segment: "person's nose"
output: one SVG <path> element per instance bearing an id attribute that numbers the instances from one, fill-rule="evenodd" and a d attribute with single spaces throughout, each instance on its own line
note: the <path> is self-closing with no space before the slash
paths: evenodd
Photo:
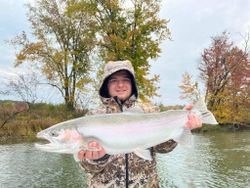
<path id="1" fill-rule="evenodd" d="M 117 83 L 118 87 L 122 87 L 124 84 L 123 80 L 118 80 L 118 85 Z"/>

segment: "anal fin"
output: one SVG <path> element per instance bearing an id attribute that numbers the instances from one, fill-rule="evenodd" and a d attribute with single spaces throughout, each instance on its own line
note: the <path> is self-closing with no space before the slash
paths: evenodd
<path id="1" fill-rule="evenodd" d="M 146 160 L 151 160 L 149 161 L 153 160 L 152 157 L 150 150 L 146 149 L 136 149 L 134 152 L 135 154 L 141 158 L 145 159 Z"/>

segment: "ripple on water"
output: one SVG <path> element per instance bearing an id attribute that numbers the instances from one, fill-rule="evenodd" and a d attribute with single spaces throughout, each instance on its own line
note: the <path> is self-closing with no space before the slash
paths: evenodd
<path id="1" fill-rule="evenodd" d="M 1 160 L 0 183 L 4 188 L 21 187 L 80 187 L 86 187 L 85 181 L 86 182 L 85 174 L 81 171 L 78 165 L 73 160 L 72 156 L 66 155 L 48 153 L 39 151 L 34 148 L 33 144 L 21 144 L 19 145 L 15 145 L 1 146 L 0 148 L 1 154 L 0 158 Z"/>
<path id="2" fill-rule="evenodd" d="M 194 135 L 194 144 L 192 148 L 187 148 L 178 145 L 174 151 L 166 154 L 157 155 L 157 167 L 162 188 L 176 187 L 181 188 L 202 188 L 237 187 L 249 187 L 250 183 L 249 177 L 250 169 L 250 134 L 242 133 L 233 134 L 229 133 L 214 133 L 201 135 Z M 33 144 L 17 144 L 13 145 L 0 145 L 0 187 L 6 188 L 27 187 L 73 187 L 75 188 L 86 187 L 86 177 L 79 167 L 74 161 L 72 156 L 49 153 L 39 151 L 34 148 Z"/>
<path id="3" fill-rule="evenodd" d="M 225 134 L 223 135 L 219 134 L 211 135 L 194 135 L 194 146 L 190 149 L 179 146 L 173 151 L 170 153 L 162 155 L 158 155 L 158 169 L 161 182 L 161 187 L 179 187 L 183 188 L 209 187 L 213 188 L 220 187 L 249 187 L 250 183 L 249 177 L 250 159 L 246 157 L 250 155 L 249 149 L 250 141 L 248 134 L 245 139 L 239 139 L 237 135 L 237 142 L 231 142 L 227 143 L 228 140 L 232 140 L 232 134 Z M 228 147 L 234 152 L 234 156 L 231 152 L 229 152 L 223 150 Z M 235 140 L 236 136 L 233 134 L 233 139 Z M 238 144 L 242 140 L 244 144 Z"/>

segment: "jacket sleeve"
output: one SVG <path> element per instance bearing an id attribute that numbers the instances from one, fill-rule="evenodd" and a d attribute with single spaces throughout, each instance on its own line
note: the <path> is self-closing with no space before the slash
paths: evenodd
<path id="1" fill-rule="evenodd" d="M 97 173 L 102 171 L 111 160 L 111 159 L 110 155 L 106 154 L 101 158 L 96 160 L 91 160 L 87 159 L 83 160 L 80 162 L 80 166 L 88 173 Z"/>
<path id="2" fill-rule="evenodd" d="M 171 139 L 172 140 L 168 140 L 168 141 L 161 144 L 157 145 L 152 148 L 153 152 L 160 153 L 166 153 L 170 152 L 177 146 L 177 142 L 175 142 L 175 141 Z"/>

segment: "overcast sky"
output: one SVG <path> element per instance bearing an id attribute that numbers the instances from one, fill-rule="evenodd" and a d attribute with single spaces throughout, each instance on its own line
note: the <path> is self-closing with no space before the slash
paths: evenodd
<path id="1" fill-rule="evenodd" d="M 172 34 L 172 41 L 165 41 L 161 46 L 162 50 L 161 57 L 152 62 L 152 74 L 159 74 L 161 79 L 159 84 L 161 97 L 155 100 L 166 105 L 179 104 L 184 104 L 185 101 L 179 101 L 180 90 L 178 87 L 182 79 L 182 74 L 186 71 L 192 74 L 195 80 L 199 81 L 197 68 L 198 64 L 201 60 L 201 54 L 204 49 L 209 47 L 212 36 L 220 35 L 224 31 L 230 32 L 231 38 L 235 43 L 240 45 L 243 39 L 241 35 L 243 35 L 250 30 L 250 0 L 176 0 L 163 0 L 162 5 L 161 17 L 170 20 L 169 27 Z M 15 50 L 6 44 L 4 40 L 9 40 L 23 31 L 28 31 L 30 26 L 26 18 L 26 12 L 23 4 L 28 0 L 0 0 L 0 81 L 3 82 L 3 78 L 9 77 L 19 72 L 23 72 L 23 69 L 14 69 L 13 66 Z M 58 93 L 54 92 L 47 95 L 50 102 L 58 101 Z"/>

